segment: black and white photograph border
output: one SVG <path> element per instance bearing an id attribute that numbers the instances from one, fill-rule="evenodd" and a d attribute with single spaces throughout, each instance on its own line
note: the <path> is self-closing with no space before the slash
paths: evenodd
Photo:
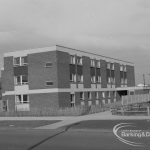
<path id="1" fill-rule="evenodd" d="M 87 0 L 0 0 L 0 104 L 0 149 L 5 150 L 47 150 L 52 149 L 57 150 L 61 149 L 70 150 L 109 150 L 114 149 L 131 150 L 149 150 L 150 144 L 150 81 L 149 60 L 150 54 L 149 50 L 150 46 L 150 0 Z"/>

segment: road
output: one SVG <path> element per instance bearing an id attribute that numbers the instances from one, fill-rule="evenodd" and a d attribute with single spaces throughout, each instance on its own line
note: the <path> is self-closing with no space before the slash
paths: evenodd
<path id="1" fill-rule="evenodd" d="M 92 120 L 88 121 L 84 121 L 77 124 L 73 126 L 67 130 L 63 130 L 66 128 L 62 128 L 58 130 L 39 130 L 30 128 L 26 129 L 18 128 L 18 126 L 15 128 L 1 128 L 0 126 L 0 149 L 5 150 L 52 150 L 106 150 L 118 149 L 125 150 L 149 150 L 150 144 L 150 137 L 144 138 L 140 138 L 140 142 L 144 143 L 144 147 L 137 147 L 128 145 L 118 140 L 112 131 L 114 126 L 115 125 L 119 123 L 134 123 L 137 127 L 138 129 L 145 130 L 150 130 L 150 121 L 148 120 L 137 120 L 133 121 L 129 120 L 124 121 L 116 120 L 111 121 L 107 120 Z"/>

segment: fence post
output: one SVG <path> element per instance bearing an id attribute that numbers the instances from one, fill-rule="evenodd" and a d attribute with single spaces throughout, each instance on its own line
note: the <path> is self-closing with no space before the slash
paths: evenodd
<path id="1" fill-rule="evenodd" d="M 147 107 L 147 111 L 148 117 L 150 114 L 150 109 L 148 105 Z"/>

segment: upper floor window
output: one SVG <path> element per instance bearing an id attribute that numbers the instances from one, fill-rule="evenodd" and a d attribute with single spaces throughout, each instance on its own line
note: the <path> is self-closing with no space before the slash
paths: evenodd
<path id="1" fill-rule="evenodd" d="M 97 76 L 97 82 L 100 83 L 101 81 L 101 76 Z"/>
<path id="2" fill-rule="evenodd" d="M 78 82 L 83 82 L 83 75 L 77 75 Z"/>
<path id="3" fill-rule="evenodd" d="M 96 99 L 99 99 L 99 93 L 97 91 L 95 94 Z"/>
<path id="4" fill-rule="evenodd" d="M 82 63 L 82 57 L 78 57 L 77 59 L 77 63 L 78 65 L 82 65 L 83 61 Z"/>
<path id="5" fill-rule="evenodd" d="M 111 64 L 111 69 L 114 70 L 114 63 Z"/>
<path id="6" fill-rule="evenodd" d="M 97 61 L 97 68 L 100 68 L 100 61 Z"/>
<path id="7" fill-rule="evenodd" d="M 71 55 L 70 58 L 70 62 L 71 64 L 75 64 L 76 63 L 75 60 L 75 56 Z"/>
<path id="8" fill-rule="evenodd" d="M 46 62 L 45 67 L 47 68 L 52 67 L 52 63 L 50 62 Z"/>
<path id="9" fill-rule="evenodd" d="M 27 56 L 23 56 L 25 57 L 15 57 L 14 60 L 14 65 L 17 66 L 21 66 L 29 64 L 28 63 Z"/>
<path id="10" fill-rule="evenodd" d="M 95 67 L 95 60 L 93 59 L 91 59 L 91 67 Z"/>
<path id="11" fill-rule="evenodd" d="M 54 83 L 51 81 L 46 81 L 46 86 L 52 86 Z"/>
<path id="12" fill-rule="evenodd" d="M 124 68 L 122 64 L 120 67 L 120 71 L 123 71 L 123 67 Z"/>
<path id="13" fill-rule="evenodd" d="M 96 83 L 96 77 L 95 76 L 91 76 L 91 81 L 92 83 Z"/>
<path id="14" fill-rule="evenodd" d="M 102 97 L 105 98 L 105 92 L 102 92 Z"/>
<path id="15" fill-rule="evenodd" d="M 125 65 L 124 68 L 124 72 L 128 71 L 127 70 Z"/>
<path id="16" fill-rule="evenodd" d="M 19 75 L 21 76 L 17 76 L 13 77 L 15 78 L 15 85 L 23 85 L 28 84 L 28 76 L 26 75 Z"/>
<path id="17" fill-rule="evenodd" d="M 70 73 L 70 81 L 72 82 L 76 82 L 76 74 Z"/>
<path id="18" fill-rule="evenodd" d="M 108 61 L 107 65 L 107 69 L 110 69 L 110 63 Z"/>
<path id="19" fill-rule="evenodd" d="M 75 94 L 70 94 L 70 99 L 71 107 L 74 107 L 75 105 Z"/>

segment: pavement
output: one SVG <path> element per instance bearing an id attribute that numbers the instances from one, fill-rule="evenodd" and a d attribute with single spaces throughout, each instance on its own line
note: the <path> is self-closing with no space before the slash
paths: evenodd
<path id="1" fill-rule="evenodd" d="M 60 116 L 44 117 L 0 117 L 0 121 L 10 120 L 14 120 L 19 121 L 24 120 L 28 121 L 27 120 L 31 121 L 36 120 L 56 120 L 60 121 L 52 124 L 51 124 L 38 127 L 34 128 L 37 129 L 57 129 L 62 127 L 67 126 L 78 123 L 79 122 L 87 120 L 150 120 L 150 116 L 124 116 L 112 115 L 110 111 L 106 111 L 104 112 L 97 113 L 93 114 L 90 114 L 82 116 L 66 116 L 68 117 Z"/>

